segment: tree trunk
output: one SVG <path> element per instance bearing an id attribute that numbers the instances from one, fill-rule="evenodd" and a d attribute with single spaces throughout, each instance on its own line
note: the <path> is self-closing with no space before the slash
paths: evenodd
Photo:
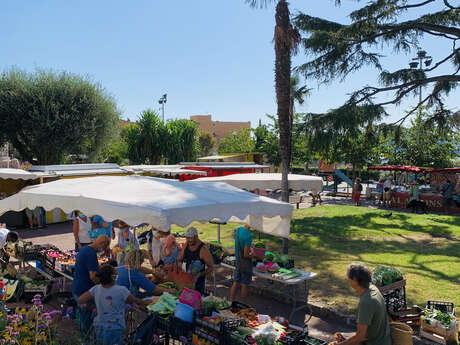
<path id="1" fill-rule="evenodd" d="M 277 103 L 278 107 L 277 111 L 280 137 L 280 147 L 282 159 L 282 200 L 289 203 L 289 198 L 288 175 L 290 163 L 291 143 L 290 106 L 290 92 L 291 87 L 290 83 L 291 75 L 291 51 L 290 28 L 290 17 L 288 3 L 284 0 L 280 0 L 277 5 L 275 19 L 276 17 L 275 38 L 275 80 Z M 283 253 L 288 253 L 288 239 L 283 239 Z"/>

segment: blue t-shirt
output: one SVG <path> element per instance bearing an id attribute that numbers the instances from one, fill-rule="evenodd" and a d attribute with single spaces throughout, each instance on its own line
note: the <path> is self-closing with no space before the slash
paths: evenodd
<path id="1" fill-rule="evenodd" d="M 237 238 L 239 238 L 239 241 L 241 249 L 244 250 L 245 247 L 251 247 L 252 245 L 252 236 L 250 231 L 244 227 L 240 225 L 235 231 L 235 259 L 237 260 L 238 255 L 238 251 Z"/>
<path id="2" fill-rule="evenodd" d="M 74 277 L 72 285 L 72 292 L 78 296 L 82 295 L 83 293 L 87 291 L 95 285 L 90 278 L 89 273 L 91 271 L 98 271 L 99 267 L 96 251 L 92 247 L 88 246 L 83 246 L 79 251 L 76 258 Z"/>
<path id="3" fill-rule="evenodd" d="M 137 270 L 128 270 L 125 266 L 121 266 L 117 268 L 118 272 L 116 283 L 118 285 L 126 287 L 133 295 L 137 297 L 139 288 L 141 288 L 147 292 L 147 293 L 151 293 L 155 290 L 156 286 L 140 272 Z"/>
<path id="4" fill-rule="evenodd" d="M 115 285 L 106 289 L 101 285 L 97 285 L 92 287 L 89 291 L 94 299 L 97 310 L 97 315 L 94 321 L 95 326 L 97 326 L 112 329 L 125 329 L 125 312 L 126 300 L 130 294 L 129 290 L 125 287 Z"/>
<path id="5" fill-rule="evenodd" d="M 176 248 L 172 250 L 170 255 L 169 256 L 165 256 L 164 253 L 164 249 L 162 249 L 162 260 L 165 265 L 167 265 L 174 264 L 177 260 L 179 256 L 179 250 L 176 246 Z"/>
<path id="6" fill-rule="evenodd" d="M 108 222 L 108 227 L 106 228 L 102 226 L 104 222 L 104 220 L 101 216 L 95 215 L 93 218 L 93 222 L 97 224 L 98 224 L 99 227 L 93 228 L 89 231 L 89 235 L 92 241 L 93 241 L 99 237 L 99 236 L 104 235 L 109 236 L 107 237 L 112 238 L 112 222 Z"/>

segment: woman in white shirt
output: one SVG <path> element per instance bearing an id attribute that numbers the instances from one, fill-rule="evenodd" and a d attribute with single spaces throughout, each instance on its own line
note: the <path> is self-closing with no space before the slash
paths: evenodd
<path id="1" fill-rule="evenodd" d="M 86 245 L 90 245 L 91 241 L 89 234 L 92 226 L 90 218 L 78 211 L 76 211 L 75 214 L 76 215 L 73 222 L 73 232 L 75 240 L 75 250 L 79 249 Z"/>
<path id="2" fill-rule="evenodd" d="M 164 241 L 171 232 L 164 232 L 156 229 L 152 229 L 152 234 L 148 240 L 148 246 L 149 260 L 152 267 L 157 267 L 160 263 L 162 250 Z"/>

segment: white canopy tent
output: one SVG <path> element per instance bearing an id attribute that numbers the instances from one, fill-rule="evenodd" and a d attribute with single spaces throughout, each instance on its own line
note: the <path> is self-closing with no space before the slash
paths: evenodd
<path id="1" fill-rule="evenodd" d="M 40 177 L 38 174 L 35 174 L 21 169 L 5 168 L 0 168 L 0 178 L 3 179 L 16 179 L 27 180 L 36 179 Z"/>
<path id="2" fill-rule="evenodd" d="M 164 175 L 176 175 L 185 174 L 202 175 L 206 176 L 207 175 L 206 171 L 201 171 L 189 169 L 183 169 L 181 165 L 132 165 L 130 166 L 122 166 L 121 168 L 127 171 L 131 171 L 137 173 L 141 173 L 145 172 Z"/>
<path id="3" fill-rule="evenodd" d="M 161 230 L 168 230 L 172 224 L 184 227 L 195 221 L 205 222 L 215 219 L 223 221 L 242 222 L 250 224 L 256 230 L 276 236 L 288 238 L 293 208 L 290 204 L 249 193 L 223 183 L 195 184 L 143 176 L 107 176 L 73 179 L 65 179 L 28 187 L 10 197 L 0 201 L 0 215 L 10 210 L 19 211 L 27 207 L 31 209 L 40 206 L 48 210 L 58 207 L 68 213 L 74 210 L 79 210 L 87 214 L 98 214 L 109 220 L 121 219 L 130 224 L 148 223 Z"/>
<path id="4" fill-rule="evenodd" d="M 258 189 L 265 190 L 269 189 L 274 190 L 281 189 L 281 174 L 277 173 L 250 173 L 246 174 L 235 174 L 224 176 L 200 178 L 189 182 L 199 183 L 200 182 L 224 182 L 228 184 L 241 189 L 252 190 Z M 304 190 L 309 191 L 314 189 L 319 193 L 323 187 L 323 181 L 321 177 L 305 175 L 288 174 L 289 188 L 298 191 Z"/>

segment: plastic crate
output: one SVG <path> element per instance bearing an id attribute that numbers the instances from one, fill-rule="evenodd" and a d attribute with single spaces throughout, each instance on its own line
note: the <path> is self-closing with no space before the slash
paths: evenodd
<path id="1" fill-rule="evenodd" d="M 246 339 L 242 339 L 238 338 L 236 340 L 233 334 L 232 334 L 234 330 L 238 327 L 246 325 L 245 321 L 241 319 L 228 319 L 221 322 L 221 342 L 223 345 L 242 344 L 247 344 Z"/>
<path id="2" fill-rule="evenodd" d="M 256 258 L 260 259 L 264 259 L 265 258 L 265 254 L 267 250 L 268 249 L 262 248 L 260 248 L 252 247 L 253 252 L 253 256 Z"/>
<path id="3" fill-rule="evenodd" d="M 27 303 L 31 303 L 35 295 L 40 294 L 41 296 L 42 302 L 44 302 L 48 301 L 51 295 L 52 286 L 52 282 L 47 282 L 47 284 L 45 284 L 38 286 L 24 286 L 23 294 L 22 296 L 25 302 Z"/>
<path id="4" fill-rule="evenodd" d="M 281 268 L 290 269 L 294 268 L 294 260 L 292 259 L 290 259 L 287 264 L 284 265 L 283 263 L 279 262 L 278 264 Z"/>
<path id="5" fill-rule="evenodd" d="M 377 287 L 382 294 L 385 301 L 386 307 L 387 305 L 387 310 L 391 310 L 396 311 L 407 308 L 406 293 L 405 287 L 406 283 L 406 280 L 402 280 L 382 287 Z"/>
<path id="6" fill-rule="evenodd" d="M 442 312 L 447 313 L 451 315 L 455 315 L 455 311 L 454 302 L 442 301 L 429 300 L 428 302 L 427 300 L 426 308 L 431 310 L 434 309 L 438 310 Z"/>
<path id="7" fill-rule="evenodd" d="M 309 336 L 305 336 L 304 338 L 300 340 L 299 344 L 302 345 L 326 345 L 328 342 Z"/>
<path id="8" fill-rule="evenodd" d="M 300 331 L 289 329 L 288 328 L 288 333 L 284 339 L 280 342 L 284 345 L 300 345 L 302 340 L 307 336 L 308 336 L 308 329 L 302 330 L 304 331 Z"/>
<path id="9" fill-rule="evenodd" d="M 171 317 L 169 327 L 169 334 L 173 340 L 174 339 L 184 341 L 184 339 L 191 340 L 193 332 L 194 332 L 194 324 L 183 321 L 175 317 Z"/>
<path id="10" fill-rule="evenodd" d="M 232 311 L 233 313 L 235 309 L 237 311 L 244 309 L 251 308 L 250 306 L 241 302 L 235 301 L 233 301 L 230 308 Z"/>
<path id="11" fill-rule="evenodd" d="M 169 331 L 171 316 L 172 315 L 165 315 L 157 314 L 156 312 L 155 316 L 157 324 L 157 328 L 162 331 L 166 333 L 170 332 Z"/>

